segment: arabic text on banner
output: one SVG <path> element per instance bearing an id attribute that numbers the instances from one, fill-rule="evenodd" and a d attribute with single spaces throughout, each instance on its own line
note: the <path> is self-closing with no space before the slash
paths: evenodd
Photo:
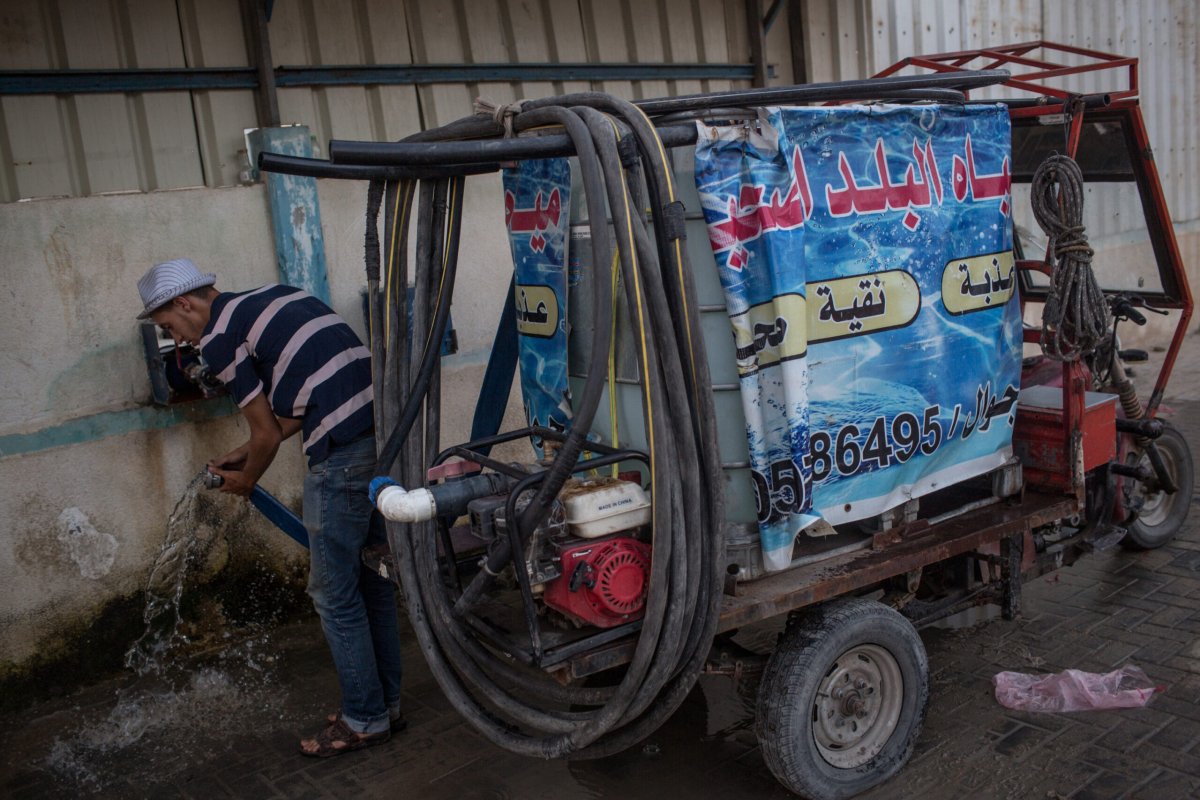
<path id="1" fill-rule="evenodd" d="M 1010 130 L 1007 111 L 999 105 L 898 106 L 768 109 L 755 125 L 698 126 L 696 179 L 735 337 L 765 567 L 777 570 L 789 564 L 794 536 L 817 515 L 834 524 L 870 517 L 934 490 L 992 470 L 1009 459 L 1021 354 L 1020 320 L 1011 247 Z"/>
<path id="2" fill-rule="evenodd" d="M 567 372 L 566 265 L 570 183 L 570 169 L 567 159 L 546 159 L 521 163 L 503 171 L 504 210 L 516 275 L 514 297 L 519 343 L 519 365 L 526 416 L 530 424 L 561 430 L 568 428 L 571 417 Z"/>

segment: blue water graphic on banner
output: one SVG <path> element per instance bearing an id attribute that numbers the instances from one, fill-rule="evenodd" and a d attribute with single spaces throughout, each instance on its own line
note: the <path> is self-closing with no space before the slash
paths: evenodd
<path id="1" fill-rule="evenodd" d="M 514 295 L 519 343 L 519 365 L 526 416 L 530 424 L 564 431 L 570 423 L 571 413 L 567 371 L 567 322 L 566 262 L 570 188 L 570 169 L 567 159 L 546 159 L 521 163 L 503 171 L 505 222 L 508 230 L 516 277 Z M 541 454 L 540 442 L 534 441 L 535 449 Z"/>
<path id="2" fill-rule="evenodd" d="M 699 127 L 696 178 L 734 332 L 765 566 L 777 570 L 789 564 L 795 534 L 819 516 L 834 524 L 869 517 L 933 490 L 990 471 L 1009 459 L 1021 354 L 1021 337 L 1011 236 L 1010 127 L 1007 111 L 999 105 L 765 109 L 756 126 Z"/>

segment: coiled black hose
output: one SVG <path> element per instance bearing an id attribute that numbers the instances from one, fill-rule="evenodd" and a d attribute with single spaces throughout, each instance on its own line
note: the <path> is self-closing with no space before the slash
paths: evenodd
<path id="1" fill-rule="evenodd" d="M 450 254 L 447 258 L 440 279 L 444 292 L 436 306 L 429 339 L 426 340 L 410 393 L 397 422 L 383 446 L 377 464 L 377 474 L 389 474 L 415 422 L 420 414 L 431 383 L 437 371 L 441 343 L 444 338 L 450 310 L 450 303 L 456 278 L 458 239 L 462 227 L 452 227 L 453 238 L 449 246 Z M 453 179 L 459 189 L 455 195 L 456 213 L 461 215 L 462 199 L 462 178 Z M 398 332 L 407 322 L 398 319 L 392 326 Z M 432 227 L 431 220 L 421 219 L 418 223 L 420 227 Z M 431 205 L 431 201 L 422 204 L 423 209 Z M 377 401 L 387 405 L 387 401 L 377 397 Z M 422 256 L 418 247 L 418 260 Z M 414 319 L 414 330 L 418 330 L 416 323 Z"/>
<path id="2" fill-rule="evenodd" d="M 1062 361 L 1076 361 L 1093 353 L 1106 341 L 1111 325 L 1107 304 L 1091 267 L 1092 249 L 1089 245 L 1082 220 L 1083 200 L 1083 176 L 1077 163 L 1068 156 L 1055 154 L 1045 159 L 1036 170 L 1032 181 L 1031 200 L 1034 215 L 1049 241 L 1047 259 L 1054 265 L 1043 315 L 1041 345 L 1044 353 L 1051 358 Z"/>
<path id="3" fill-rule="evenodd" d="M 621 684 L 609 689 L 562 687 L 536 670 L 525 669 L 483 647 L 453 608 L 459 600 L 443 583 L 435 534 L 430 526 L 388 525 L 411 616 L 422 651 L 451 703 L 492 741 L 511 750 L 536 756 L 603 755 L 633 744 L 666 719 L 692 687 L 715 630 L 722 578 L 723 512 L 711 395 L 690 274 L 683 259 L 682 230 L 669 207 L 674 202 L 667 154 L 647 118 L 635 108 L 601 95 L 579 95 L 536 104 L 514 117 L 514 130 L 554 124 L 566 132 L 579 159 L 595 250 L 596 323 L 590 373 L 576 405 L 572 428 L 535 497 L 520 516 L 518 526 L 525 536 L 543 521 L 562 484 L 574 469 L 602 393 L 609 342 L 611 264 L 616 254 L 639 341 L 655 530 L 647 607 L 635 651 Z M 414 333 L 426 338 L 410 349 L 423 354 L 402 411 L 384 415 L 397 421 L 380 455 L 380 470 L 387 471 L 412 438 L 428 438 L 429 427 L 414 437 L 414 425 L 437 374 L 430 357 L 440 342 L 453 279 L 452 244 L 461 228 L 461 206 L 439 225 L 432 191 L 422 188 L 418 214 L 418 284 L 438 285 L 433 324 L 414 319 Z M 648 229 L 631 197 L 631 182 L 617 151 L 622 134 L 635 136 L 651 202 L 654 228 Z M 440 278 L 432 253 L 444 238 L 447 243 Z M 422 478 L 409 462 L 400 472 L 414 485 Z M 489 586 L 486 569 L 473 585 L 481 595 Z M 455 136 L 475 124 L 464 121 L 448 127 Z M 392 236 L 386 249 L 393 254 L 406 246 Z M 397 401 L 381 394 L 377 401 L 395 408 Z M 560 711 L 565 701 L 586 709 Z M 614 222 L 611 231 L 606 220 L 606 199 Z M 387 350 L 399 349 L 394 329 Z M 436 142 L 436 130 L 419 138 Z"/>

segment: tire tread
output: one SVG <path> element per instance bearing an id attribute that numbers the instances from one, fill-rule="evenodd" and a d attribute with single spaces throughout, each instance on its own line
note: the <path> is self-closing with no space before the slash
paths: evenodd
<path id="1" fill-rule="evenodd" d="M 838 800 L 857 794 L 895 774 L 908 760 L 918 737 L 928 702 L 929 686 L 927 657 L 922 643 L 911 623 L 895 610 L 871 600 L 848 598 L 834 601 L 816 608 L 791 622 L 765 671 L 760 685 L 756 729 L 763 758 L 772 773 L 790 790 L 814 800 Z M 898 636 L 911 647 L 911 654 L 893 653 L 903 671 L 905 659 L 911 656 L 918 674 L 916 704 L 906 731 L 899 729 L 906 724 L 904 711 L 896 731 L 906 737 L 898 749 L 891 740 L 876 757 L 861 767 L 846 772 L 854 773 L 848 781 L 831 781 L 814 769 L 804 758 L 811 751 L 805 736 L 811 737 L 811 725 L 790 724 L 798 710 L 811 717 L 810 686 L 803 678 L 820 670 L 822 676 L 840 652 L 830 653 L 827 645 L 846 631 L 868 631 L 881 629 Z"/>

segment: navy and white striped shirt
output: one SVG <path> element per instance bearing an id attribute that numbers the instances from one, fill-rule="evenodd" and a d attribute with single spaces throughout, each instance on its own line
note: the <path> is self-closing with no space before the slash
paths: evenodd
<path id="1" fill-rule="evenodd" d="M 300 289 L 282 285 L 270 285 L 242 293 L 220 293 L 211 303 L 211 316 L 201 338 L 201 353 L 214 373 L 226 386 L 241 408 L 265 391 L 272 411 L 279 417 L 302 419 L 303 447 L 312 466 L 324 460 L 333 446 L 349 443 L 371 432 L 373 423 L 370 353 L 346 322 L 321 301 Z"/>

